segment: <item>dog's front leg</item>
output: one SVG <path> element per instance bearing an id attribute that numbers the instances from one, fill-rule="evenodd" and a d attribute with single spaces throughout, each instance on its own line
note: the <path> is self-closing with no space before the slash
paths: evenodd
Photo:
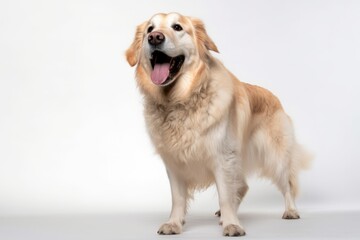
<path id="1" fill-rule="evenodd" d="M 170 170 L 168 168 L 167 172 L 171 187 L 172 199 L 172 207 L 171 214 L 169 220 L 160 227 L 157 234 L 162 234 L 166 235 L 173 234 L 177 234 L 181 233 L 182 229 L 182 225 L 185 223 L 184 218 L 185 220 L 186 208 L 188 195 L 187 188 L 186 184 L 183 179 L 182 179 Z"/>
<path id="2" fill-rule="evenodd" d="M 216 185 L 219 197 L 219 202 L 221 213 L 221 217 L 220 222 L 223 227 L 223 236 L 240 236 L 245 235 L 245 231 L 241 225 L 237 216 L 237 210 L 238 206 L 237 201 L 237 183 L 232 181 L 234 174 L 236 174 L 234 168 L 230 169 L 224 169 L 223 166 L 219 166 L 215 173 L 215 177 Z"/>

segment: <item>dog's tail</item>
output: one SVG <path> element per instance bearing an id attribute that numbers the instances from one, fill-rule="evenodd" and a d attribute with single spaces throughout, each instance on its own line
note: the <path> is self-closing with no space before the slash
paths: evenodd
<path id="1" fill-rule="evenodd" d="M 307 169 L 311 168 L 314 157 L 315 156 L 301 145 L 300 144 L 296 144 L 293 154 L 293 159 L 294 163 L 296 163 L 298 169 L 305 170 L 309 170 Z"/>

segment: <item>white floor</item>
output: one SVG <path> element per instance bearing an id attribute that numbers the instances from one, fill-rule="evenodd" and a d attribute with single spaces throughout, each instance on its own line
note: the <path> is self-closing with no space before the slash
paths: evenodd
<path id="1" fill-rule="evenodd" d="M 221 228 L 218 224 L 218 219 L 211 214 L 197 213 L 190 214 L 187 218 L 187 222 L 181 235 L 163 236 L 156 235 L 157 228 L 167 218 L 167 214 L 163 213 L 147 214 L 138 214 L 90 215 L 64 216 L 56 216 L 0 217 L 0 239 L 5 240 L 90 240 L 151 239 L 227 239 L 221 236 Z M 270 239 L 360 239 L 360 212 L 302 212 L 301 220 L 281 220 L 281 213 L 261 213 L 247 212 L 239 215 L 242 223 L 247 233 L 242 239 L 253 239 L 257 238 Z"/>

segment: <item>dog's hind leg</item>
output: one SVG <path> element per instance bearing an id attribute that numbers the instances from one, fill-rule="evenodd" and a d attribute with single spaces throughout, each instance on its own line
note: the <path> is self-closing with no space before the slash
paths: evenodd
<path id="1" fill-rule="evenodd" d="M 284 219 L 299 219 L 300 217 L 296 208 L 295 203 L 295 198 L 297 193 L 298 183 L 297 176 L 292 173 L 287 173 L 289 174 L 284 174 L 276 183 L 276 184 L 282 193 L 284 198 L 285 204 L 285 211 L 282 217 Z"/>

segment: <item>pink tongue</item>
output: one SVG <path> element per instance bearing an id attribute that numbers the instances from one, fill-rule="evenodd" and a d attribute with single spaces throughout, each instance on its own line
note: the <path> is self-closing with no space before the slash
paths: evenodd
<path id="1" fill-rule="evenodd" d="M 168 63 L 165 63 L 161 64 L 155 64 L 154 68 L 151 74 L 151 79 L 154 84 L 159 85 L 163 83 L 168 78 L 169 74 L 170 64 Z"/>

